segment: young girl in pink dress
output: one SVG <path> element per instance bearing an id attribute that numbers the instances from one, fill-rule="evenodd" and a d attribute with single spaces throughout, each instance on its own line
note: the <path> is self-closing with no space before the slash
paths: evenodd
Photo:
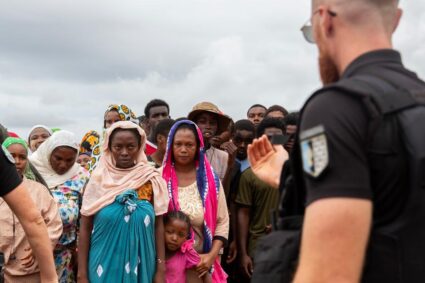
<path id="1" fill-rule="evenodd" d="M 196 267 L 200 261 L 200 256 L 194 249 L 192 240 L 188 240 L 191 226 L 189 217 L 181 211 L 169 211 L 164 218 L 165 241 L 166 255 L 166 283 L 186 283 L 186 270 Z M 203 283 L 212 283 L 210 274 L 203 275 Z"/>

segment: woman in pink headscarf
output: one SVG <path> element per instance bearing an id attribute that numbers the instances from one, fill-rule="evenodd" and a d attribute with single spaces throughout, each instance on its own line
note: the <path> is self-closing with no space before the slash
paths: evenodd
<path id="1" fill-rule="evenodd" d="M 220 251 L 227 241 L 229 226 L 229 220 L 224 191 L 218 177 L 214 172 L 205 155 L 202 134 L 196 124 L 188 120 L 182 120 L 173 125 L 168 137 L 167 148 L 163 169 L 163 177 L 166 181 L 170 199 L 169 211 L 182 211 L 189 216 L 193 229 L 193 247 L 200 254 L 201 260 L 196 269 L 187 271 L 187 282 L 202 282 L 201 277 L 208 272 L 212 273 L 212 280 L 216 283 L 226 282 L 227 276 L 221 267 L 219 259 Z"/>

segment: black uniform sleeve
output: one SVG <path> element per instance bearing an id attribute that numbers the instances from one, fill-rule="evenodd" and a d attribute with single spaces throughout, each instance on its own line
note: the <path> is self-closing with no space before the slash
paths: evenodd
<path id="1" fill-rule="evenodd" d="M 365 108 L 360 100 L 355 97 L 334 91 L 330 91 L 320 94 L 313 98 L 309 103 L 303 113 L 300 130 L 301 136 L 304 131 L 323 125 L 328 147 L 328 167 L 319 176 L 314 177 L 304 172 L 304 176 L 307 193 L 307 205 L 319 199 L 334 197 L 349 197 L 367 199 L 372 199 L 372 191 L 370 185 L 370 176 L 367 159 L 366 147 L 368 124 L 368 115 Z"/>
<path id="2" fill-rule="evenodd" d="M 20 185 L 22 181 L 18 174 L 18 173 L 14 164 L 9 161 L 5 155 L 5 154 L 1 148 L 0 149 L 0 197 L 4 196 L 5 195 Z"/>

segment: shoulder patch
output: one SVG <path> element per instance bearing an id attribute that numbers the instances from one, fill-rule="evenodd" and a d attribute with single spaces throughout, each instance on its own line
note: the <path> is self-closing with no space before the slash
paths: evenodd
<path id="1" fill-rule="evenodd" d="M 300 143 L 302 154 L 303 169 L 305 173 L 315 178 L 319 177 L 329 165 L 329 155 L 326 134 L 323 125 L 320 125 L 313 128 L 304 131 L 300 133 Z"/>
<path id="2" fill-rule="evenodd" d="M 15 161 L 13 157 L 7 149 L 3 146 L 2 145 L 2 149 L 7 159 L 10 163 L 15 164 Z"/>

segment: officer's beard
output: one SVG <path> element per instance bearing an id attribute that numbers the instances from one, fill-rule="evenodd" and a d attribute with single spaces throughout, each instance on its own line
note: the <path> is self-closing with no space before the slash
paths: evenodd
<path id="1" fill-rule="evenodd" d="M 320 48 L 321 37 L 321 33 L 317 33 L 317 44 L 319 48 L 319 66 L 321 79 L 323 84 L 326 85 L 336 82 L 340 79 L 339 73 L 336 65 L 329 54 L 326 50 L 326 48 Z"/>
<path id="2" fill-rule="evenodd" d="M 322 54 L 319 58 L 319 64 L 321 79 L 324 85 L 328 85 L 332 83 L 337 82 L 340 78 L 338 70 L 336 66 L 330 57 L 326 55 Z"/>

